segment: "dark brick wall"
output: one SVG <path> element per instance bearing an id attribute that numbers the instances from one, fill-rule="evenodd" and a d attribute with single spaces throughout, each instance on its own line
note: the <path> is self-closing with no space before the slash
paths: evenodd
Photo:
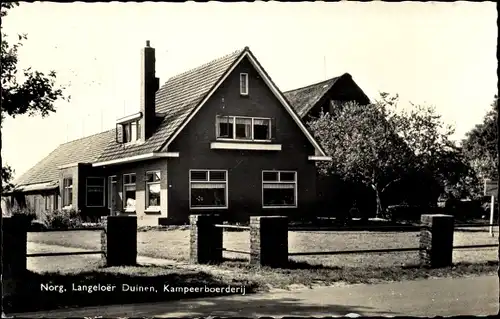
<path id="1" fill-rule="evenodd" d="M 454 219 L 451 215 L 437 215 L 422 215 L 421 220 L 422 229 L 420 235 L 420 248 L 425 249 L 420 251 L 421 264 L 427 266 L 434 268 L 446 267 L 452 265 L 453 245 Z"/>
<path id="2" fill-rule="evenodd" d="M 102 257 L 104 265 L 109 266 L 123 266 L 136 265 L 137 257 L 137 216 L 105 216 L 102 220 L 104 229 L 101 233 L 101 248 L 104 253 Z"/>
<path id="3" fill-rule="evenodd" d="M 252 216 L 250 219 L 250 264 L 261 266 L 280 267 L 285 267 L 288 263 L 288 219 L 284 216 Z"/>
<path id="4" fill-rule="evenodd" d="M 222 261 L 223 233 L 223 229 L 214 226 L 215 224 L 220 222 L 220 217 L 216 215 L 203 215 L 190 215 L 190 222 L 191 229 L 190 236 L 190 262 L 196 264 L 220 263 Z"/>
<path id="5" fill-rule="evenodd" d="M 228 170 L 229 208 L 217 211 L 226 220 L 248 221 L 249 215 L 283 215 L 294 216 L 315 213 L 310 207 L 316 202 L 316 171 L 314 162 L 308 161 L 307 157 L 314 154 L 314 149 L 292 118 L 260 77 L 249 61 L 244 60 L 229 76 L 169 147 L 169 151 L 180 152 L 180 158 L 169 159 L 169 215 L 186 221 L 189 215 L 198 212 L 189 209 L 189 169 L 221 169 Z M 258 116 L 274 118 L 276 127 L 276 143 L 282 144 L 282 151 L 250 151 L 228 150 L 211 150 L 210 145 L 216 138 L 216 130 L 215 119 L 217 114 L 249 116 Z M 295 170 L 298 175 L 298 209 L 281 209 L 277 211 L 262 209 L 262 170 Z M 249 96 L 239 96 L 239 75 L 242 71 L 249 74 Z"/>

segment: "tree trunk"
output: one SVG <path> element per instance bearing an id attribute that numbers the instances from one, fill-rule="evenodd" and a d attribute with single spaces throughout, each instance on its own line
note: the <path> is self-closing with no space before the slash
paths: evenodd
<path id="1" fill-rule="evenodd" d="M 381 199 L 381 193 L 378 188 L 379 187 L 374 187 L 376 199 L 376 217 L 378 218 L 382 218 L 383 216 L 383 211 Z"/>

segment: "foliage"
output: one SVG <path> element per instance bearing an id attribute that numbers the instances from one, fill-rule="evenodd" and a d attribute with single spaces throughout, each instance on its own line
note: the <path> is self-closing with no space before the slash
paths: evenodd
<path id="1" fill-rule="evenodd" d="M 309 127 L 322 145 L 328 155 L 332 156 L 333 161 L 318 164 L 319 172 L 326 175 L 340 174 L 344 180 L 358 182 L 370 187 L 374 190 L 377 204 L 377 216 L 382 216 L 385 210 L 382 199 L 387 189 L 410 177 L 426 178 L 434 181 L 448 192 L 455 191 L 456 185 L 466 184 L 466 179 L 469 175 L 469 168 L 460 156 L 460 150 L 449 140 L 454 130 L 449 126 L 445 125 L 433 107 L 412 104 L 412 109 L 401 111 L 398 107 L 398 95 L 393 96 L 382 92 L 379 100 L 372 104 L 363 106 L 351 101 L 340 105 L 330 114 L 322 113 L 319 118 L 310 122 Z M 459 191 L 466 192 L 463 186 Z"/>
<path id="2" fill-rule="evenodd" d="M 55 112 L 54 102 L 59 99 L 70 99 L 63 94 L 63 87 L 55 86 L 56 74 L 53 70 L 47 74 L 30 68 L 19 71 L 17 67 L 18 59 L 18 48 L 23 45 L 21 41 L 28 39 L 26 34 L 18 35 L 18 42 L 12 45 L 9 44 L 7 35 L 2 32 L 1 51 L 1 82 L 2 92 L 1 97 L 0 128 L 6 115 L 13 117 L 26 114 L 30 116 L 39 115 L 43 117 L 47 116 L 51 113 Z M 2 192 L 8 190 L 13 186 L 10 183 L 13 171 L 9 166 L 2 166 Z M 4 20 L 9 10 L 19 5 L 19 2 L 1 2 L 1 16 Z"/>
<path id="3" fill-rule="evenodd" d="M 498 134 L 497 130 L 498 110 L 498 96 L 495 94 L 493 103 L 491 105 L 491 109 L 485 116 L 482 123 L 477 125 L 466 134 L 466 138 L 462 142 L 462 149 L 463 155 L 468 161 L 474 170 L 476 175 L 476 187 L 479 194 L 482 190 L 482 181 L 487 178 L 492 179 L 498 179 Z"/>
<path id="4" fill-rule="evenodd" d="M 73 209 L 71 210 L 62 210 L 50 211 L 44 212 L 41 217 L 41 221 L 47 228 L 52 229 L 57 229 L 76 228 L 82 226 L 82 219 L 79 212 Z"/>

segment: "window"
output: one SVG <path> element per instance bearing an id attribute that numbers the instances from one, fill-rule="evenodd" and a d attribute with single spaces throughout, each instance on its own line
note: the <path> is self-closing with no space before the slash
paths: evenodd
<path id="1" fill-rule="evenodd" d="M 230 116 L 216 116 L 217 134 L 217 138 L 220 139 L 246 140 L 257 141 L 267 141 L 271 139 L 272 120 L 268 118 L 246 117 Z"/>
<path id="2" fill-rule="evenodd" d="M 231 138 L 231 140 L 234 136 L 234 117 L 230 116 L 221 116 L 216 118 L 218 132 L 217 137 L 226 138 Z"/>
<path id="3" fill-rule="evenodd" d="M 248 95 L 248 74 L 246 73 L 241 73 L 240 76 L 240 94 L 243 95 Z"/>
<path id="4" fill-rule="evenodd" d="M 49 211 L 50 207 L 50 198 L 51 196 L 49 195 L 47 196 L 45 196 L 45 211 Z"/>
<path id="5" fill-rule="evenodd" d="M 297 207 L 297 172 L 281 171 L 263 171 L 262 176 L 262 200 L 264 209 L 265 208 Z"/>
<path id="6" fill-rule="evenodd" d="M 117 187 L 117 176 L 109 176 L 108 179 L 108 209 L 115 208 L 115 199 Z"/>
<path id="7" fill-rule="evenodd" d="M 125 211 L 135 211 L 136 193 L 136 176 L 135 172 L 130 174 L 124 174 L 123 177 L 123 187 L 124 199 L 123 203 L 124 205 Z"/>
<path id="8" fill-rule="evenodd" d="M 213 208 L 227 208 L 228 185 L 227 176 L 227 171 L 223 170 L 190 170 L 190 208 L 194 209 Z"/>
<path id="9" fill-rule="evenodd" d="M 105 179 L 102 177 L 87 177 L 86 182 L 86 207 L 105 207 Z"/>
<path id="10" fill-rule="evenodd" d="M 126 143 L 132 142 L 138 140 L 140 137 L 140 123 L 139 121 L 135 121 L 129 123 L 123 124 L 123 142 Z"/>
<path id="11" fill-rule="evenodd" d="M 73 192 L 72 178 L 64 178 L 63 183 L 63 207 L 72 206 Z"/>
<path id="12" fill-rule="evenodd" d="M 160 191 L 161 171 L 154 171 L 152 172 L 146 172 L 146 208 L 160 208 L 160 202 L 161 198 Z"/>

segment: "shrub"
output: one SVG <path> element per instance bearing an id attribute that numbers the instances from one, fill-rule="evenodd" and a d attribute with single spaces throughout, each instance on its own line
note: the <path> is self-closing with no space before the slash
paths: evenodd
<path id="1" fill-rule="evenodd" d="M 82 226 L 82 220 L 79 213 L 73 209 L 71 210 L 58 210 L 54 211 L 44 212 L 42 216 L 41 221 L 47 228 L 53 229 L 76 228 Z"/>
<path id="2" fill-rule="evenodd" d="M 436 207 L 413 205 L 401 204 L 403 205 L 396 205 L 388 206 L 386 212 L 386 217 L 392 221 L 410 221 L 414 222 L 416 221 L 420 221 L 422 214 L 429 214 L 440 213 L 440 208 Z"/>
<path id="3" fill-rule="evenodd" d="M 36 219 L 37 215 L 36 215 L 35 211 L 29 208 L 16 208 L 11 211 L 11 216 L 21 216 L 25 217 L 26 221 L 29 223 Z"/>

